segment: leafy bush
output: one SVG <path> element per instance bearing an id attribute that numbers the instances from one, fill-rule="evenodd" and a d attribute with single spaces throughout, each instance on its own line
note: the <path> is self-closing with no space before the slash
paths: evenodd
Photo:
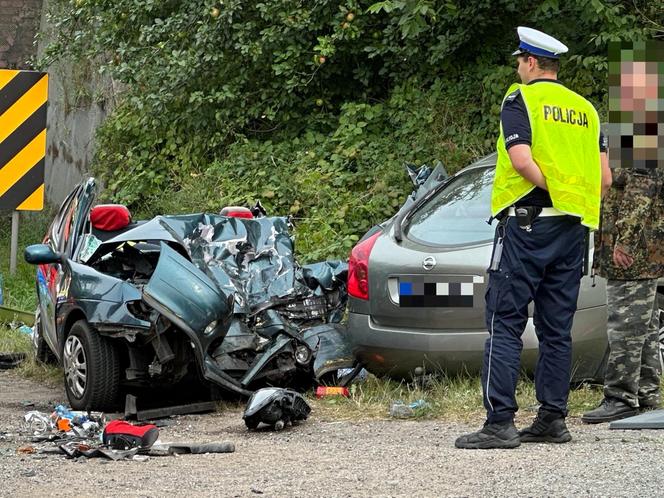
<path id="1" fill-rule="evenodd" d="M 516 76 L 509 52 L 516 45 L 515 24 L 527 24 L 556 34 L 571 47 L 560 76 L 568 85 L 604 109 L 606 98 L 606 42 L 614 38 L 639 39 L 657 29 L 657 1 L 642 5 L 612 0 L 517 2 L 513 0 L 402 0 L 368 1 L 224 0 L 212 5 L 186 0 L 59 0 L 51 18 L 60 36 L 45 53 L 45 66 L 57 56 L 84 62 L 92 60 L 120 83 L 119 105 L 99 131 L 95 172 L 106 183 L 108 196 L 145 214 L 217 209 L 226 204 L 242 204 L 260 198 L 272 213 L 292 213 L 298 226 L 299 250 L 309 258 L 344 255 L 365 229 L 391 214 L 409 190 L 401 166 L 404 161 L 431 162 L 440 158 L 453 171 L 489 150 L 495 143 L 501 97 Z"/>

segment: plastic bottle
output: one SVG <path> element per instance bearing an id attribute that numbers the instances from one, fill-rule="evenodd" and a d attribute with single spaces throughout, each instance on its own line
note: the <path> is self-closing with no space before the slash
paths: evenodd
<path id="1" fill-rule="evenodd" d="M 391 404 L 389 413 L 391 417 L 398 418 L 406 418 L 414 416 L 414 410 L 410 406 L 405 404 L 401 401 L 396 401 Z"/>
<path id="2" fill-rule="evenodd" d="M 424 399 L 420 399 L 406 405 L 403 401 L 399 400 L 392 403 L 390 407 L 390 416 L 396 418 L 406 418 L 414 416 L 416 412 L 416 410 L 420 410 L 428 407 L 428 403 Z"/>
<path id="3" fill-rule="evenodd" d="M 67 419 L 71 421 L 74 424 L 80 425 L 89 420 L 86 412 L 80 411 L 72 411 L 66 407 L 62 405 L 56 405 L 54 412 L 58 418 Z"/>
<path id="4" fill-rule="evenodd" d="M 22 325 L 17 329 L 21 332 L 27 335 L 33 336 L 33 328 L 26 325 Z"/>

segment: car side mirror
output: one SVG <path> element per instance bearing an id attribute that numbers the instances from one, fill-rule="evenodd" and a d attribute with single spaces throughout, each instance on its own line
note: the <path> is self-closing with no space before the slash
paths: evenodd
<path id="1" fill-rule="evenodd" d="M 25 261 L 31 264 L 47 264 L 58 263 L 62 264 L 66 262 L 66 258 L 64 254 L 53 251 L 51 247 L 45 244 L 33 244 L 25 248 L 24 255 Z"/>

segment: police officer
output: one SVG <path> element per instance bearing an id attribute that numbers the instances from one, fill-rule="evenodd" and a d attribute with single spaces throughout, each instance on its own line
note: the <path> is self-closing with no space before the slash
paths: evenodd
<path id="1" fill-rule="evenodd" d="M 521 84 L 511 85 L 503 101 L 497 163 L 491 202 L 492 216 L 501 219 L 497 227 L 486 295 L 486 322 L 490 335 L 486 342 L 482 378 L 484 404 L 487 411 L 487 420 L 480 431 L 458 437 L 454 445 L 459 448 L 514 448 L 525 442 L 568 442 L 571 436 L 565 425 L 571 366 L 571 330 L 583 268 L 585 240 L 588 229 L 596 229 L 599 221 L 601 195 L 610 185 L 610 174 L 597 112 L 590 102 L 564 86 L 557 78 L 560 54 L 567 52 L 567 47 L 555 38 L 531 28 L 519 27 L 520 48 L 515 52 Z M 533 424 L 519 433 L 513 421 L 517 407 L 515 393 L 520 367 L 521 337 L 528 320 L 528 305 L 532 300 L 535 304 L 533 319 L 539 343 L 539 353 L 535 376 L 536 391 L 540 409 Z"/>

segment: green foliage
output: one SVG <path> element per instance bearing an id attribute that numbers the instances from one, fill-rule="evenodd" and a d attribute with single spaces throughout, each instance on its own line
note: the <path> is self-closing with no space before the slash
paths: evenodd
<path id="1" fill-rule="evenodd" d="M 617 38 L 634 39 L 649 37 L 661 27 L 656 2 L 638 4 L 612 0 L 517 2 L 513 0 L 444 0 L 326 1 L 266 0 L 255 2 L 228 0 L 205 4 L 188 0 L 60 0 L 51 17 L 60 37 L 46 51 L 44 65 L 58 57 L 91 62 L 119 83 L 118 107 L 99 131 L 95 173 L 106 182 L 108 196 L 146 214 L 209 209 L 261 199 L 274 214 L 293 214 L 299 230 L 299 250 L 312 258 L 344 255 L 366 228 L 392 214 L 409 189 L 401 168 L 403 161 L 430 162 L 441 158 L 453 171 L 494 147 L 501 98 L 516 76 L 509 52 L 516 45 L 515 24 L 525 24 L 554 33 L 569 45 L 571 55 L 564 63 L 560 79 L 604 109 L 606 98 L 606 42 Z"/>
<path id="2" fill-rule="evenodd" d="M 4 304 L 5 306 L 25 311 L 33 311 L 36 307 L 35 281 L 36 267 L 25 262 L 23 253 L 26 246 L 33 244 L 41 243 L 45 234 L 48 223 L 52 217 L 52 213 L 48 210 L 41 212 L 22 212 L 19 219 L 19 234 L 17 260 L 17 270 L 14 275 L 10 275 L 9 270 L 10 262 L 11 216 L 4 216 L 0 217 L 0 270 L 0 277 L 2 281 Z"/>

